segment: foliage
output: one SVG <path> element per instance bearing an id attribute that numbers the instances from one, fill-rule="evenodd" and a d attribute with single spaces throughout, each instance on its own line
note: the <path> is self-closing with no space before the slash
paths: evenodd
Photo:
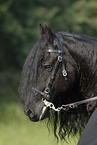
<path id="1" fill-rule="evenodd" d="M 1 0 L 0 3 L 0 51 L 0 55 L 1 69 L 8 69 L 8 67 L 13 67 L 17 69 L 20 69 L 26 56 L 29 52 L 35 41 L 38 39 L 39 35 L 38 29 L 38 25 L 40 22 L 45 23 L 43 22 L 48 22 L 50 26 L 55 32 L 58 31 L 67 31 L 67 30 L 71 32 L 74 31 L 79 33 L 83 33 L 89 35 L 97 37 L 97 18 L 96 20 L 97 14 L 97 1 L 95 0 L 71 0 L 59 0 L 61 1 L 51 0 L 47 1 L 41 0 L 32 0 L 34 1 L 28 0 L 29 1 L 21 0 Z"/>

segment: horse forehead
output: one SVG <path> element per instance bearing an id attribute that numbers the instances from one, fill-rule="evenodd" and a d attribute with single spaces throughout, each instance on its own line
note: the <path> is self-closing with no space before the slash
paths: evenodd
<path id="1" fill-rule="evenodd" d="M 50 63 L 51 62 L 52 63 L 55 58 L 57 58 L 58 55 L 53 53 L 46 52 L 44 55 L 44 60 L 43 58 L 44 63 L 49 62 Z"/>

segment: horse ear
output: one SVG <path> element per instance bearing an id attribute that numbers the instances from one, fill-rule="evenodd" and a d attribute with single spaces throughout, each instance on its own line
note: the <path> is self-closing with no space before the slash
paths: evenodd
<path id="1" fill-rule="evenodd" d="M 42 23 L 39 24 L 40 35 L 41 37 L 44 33 L 44 30 L 41 24 Z"/>
<path id="2" fill-rule="evenodd" d="M 50 29 L 47 23 L 44 24 L 44 29 L 46 36 L 48 40 L 48 41 L 52 41 L 53 40 L 53 36 L 55 36 L 55 35 Z"/>

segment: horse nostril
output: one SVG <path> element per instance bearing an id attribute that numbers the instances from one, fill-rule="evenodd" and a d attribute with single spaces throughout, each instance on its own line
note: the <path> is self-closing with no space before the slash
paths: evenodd
<path id="1" fill-rule="evenodd" d="M 29 109 L 27 112 L 27 114 L 29 117 L 32 113 L 33 112 Z"/>
<path id="2" fill-rule="evenodd" d="M 25 111 L 24 109 L 24 113 L 32 120 L 30 121 L 38 121 L 39 120 L 32 110 L 30 109 L 29 109 Z"/>
<path id="3" fill-rule="evenodd" d="M 27 116 L 31 116 L 34 115 L 33 111 L 30 110 L 32 109 L 27 109 L 29 110 L 24 110 L 24 112 Z"/>
<path id="4" fill-rule="evenodd" d="M 34 116 L 33 110 L 32 112 L 30 109 L 27 111 L 27 115 L 31 118 L 35 117 Z"/>

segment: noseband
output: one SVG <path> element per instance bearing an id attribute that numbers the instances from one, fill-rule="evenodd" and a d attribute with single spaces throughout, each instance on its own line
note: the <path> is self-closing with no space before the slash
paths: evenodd
<path id="1" fill-rule="evenodd" d="M 44 92 L 41 91 L 37 89 L 32 87 L 32 91 L 33 90 L 37 92 L 42 95 L 42 100 L 44 104 L 44 106 L 42 110 L 42 112 L 40 116 L 40 121 L 45 111 L 48 107 L 53 110 L 56 111 L 64 110 L 65 111 L 69 110 L 70 108 L 74 108 L 78 106 L 79 105 L 92 101 L 97 100 L 97 96 L 84 100 L 77 102 L 69 104 L 63 105 L 61 107 L 55 108 L 54 104 L 51 102 L 50 101 L 50 97 L 51 97 L 50 95 L 51 89 L 57 74 L 59 67 L 59 66 L 62 62 L 62 73 L 63 77 L 67 77 L 67 73 L 66 71 L 63 57 L 64 53 L 63 51 L 62 36 L 58 34 L 56 34 L 56 35 L 58 39 L 58 46 L 59 50 L 50 50 L 50 49 L 45 52 L 50 53 L 58 53 L 58 57 L 57 62 L 56 62 L 54 71 L 52 72 L 52 76 L 47 86 L 44 90 Z"/>

